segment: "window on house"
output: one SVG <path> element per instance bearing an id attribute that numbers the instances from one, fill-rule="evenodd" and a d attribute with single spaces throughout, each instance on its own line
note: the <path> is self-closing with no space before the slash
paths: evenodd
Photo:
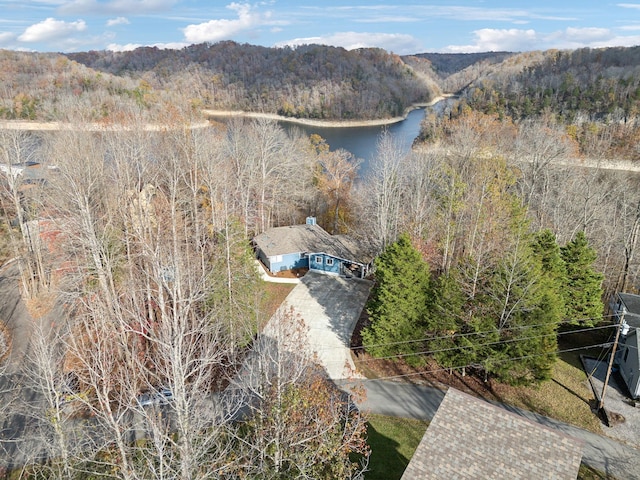
<path id="1" fill-rule="evenodd" d="M 326 265 L 328 266 L 332 266 L 334 264 L 334 260 L 331 258 L 327 258 L 326 261 Z"/>
<path id="2" fill-rule="evenodd" d="M 314 262 L 318 264 L 322 264 L 323 262 L 323 258 L 320 256 L 315 256 Z"/>

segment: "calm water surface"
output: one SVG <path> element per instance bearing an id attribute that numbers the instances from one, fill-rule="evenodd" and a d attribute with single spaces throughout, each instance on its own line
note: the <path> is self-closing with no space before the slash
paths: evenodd
<path id="1" fill-rule="evenodd" d="M 377 140 L 382 131 L 386 129 L 393 135 L 404 153 L 410 151 L 413 141 L 419 135 L 421 121 L 424 117 L 425 109 L 421 108 L 410 112 L 405 120 L 385 126 L 351 127 L 321 127 L 297 124 L 284 121 L 279 122 L 284 128 L 290 131 L 296 129 L 301 130 L 306 135 L 317 134 L 326 140 L 332 150 L 345 149 L 363 161 L 360 167 L 360 176 L 367 173 L 370 160 L 375 157 Z"/>

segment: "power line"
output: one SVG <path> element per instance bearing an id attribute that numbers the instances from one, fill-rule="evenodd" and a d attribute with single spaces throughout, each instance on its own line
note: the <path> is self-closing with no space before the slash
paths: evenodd
<path id="1" fill-rule="evenodd" d="M 365 363 L 377 360 L 397 359 L 415 356 L 430 355 L 430 354 L 467 349 L 473 349 L 502 344 L 509 343 L 521 342 L 533 339 L 551 337 L 555 337 L 559 335 L 574 333 L 580 333 L 586 331 L 591 331 L 599 329 L 615 327 L 615 325 L 607 325 L 608 326 L 595 327 L 569 332 L 553 333 L 541 335 L 536 335 L 496 341 L 486 343 L 470 345 L 457 345 L 457 346 L 434 350 L 429 350 L 418 352 L 401 353 L 387 356 L 377 357 L 373 357 L 370 359 L 354 360 L 354 363 Z M 441 337 L 440 338 L 448 339 L 452 337 Z"/>
<path id="2" fill-rule="evenodd" d="M 476 364 L 468 364 L 454 367 L 443 367 L 435 369 L 418 372 L 415 372 L 384 377 L 380 377 L 373 379 L 367 379 L 361 380 L 364 382 L 378 380 L 388 380 L 395 379 L 440 372 L 471 367 L 478 365 Z M 608 343 L 603 343 L 560 350 L 550 353 L 529 355 L 496 360 L 496 363 L 503 363 L 516 360 L 521 360 L 529 358 L 552 355 L 591 348 L 603 347 L 611 344 L 607 342 Z"/>
<path id="3" fill-rule="evenodd" d="M 416 339 L 401 341 L 351 347 L 341 346 L 326 346 L 325 349 L 337 349 L 348 348 L 351 350 L 357 350 L 371 348 L 411 344 L 437 340 L 443 340 L 480 335 L 496 334 L 497 330 L 488 330 L 488 331 L 457 333 L 433 337 L 425 337 Z M 556 332 L 555 335 L 559 336 L 593 330 L 615 327 L 615 324 L 608 325 L 564 332 Z M 539 324 L 513 326 L 507 330 L 522 330 L 551 325 L 548 323 L 543 323 Z M 565 320 L 554 325 L 561 325 L 574 322 L 574 320 Z M 325 331 L 325 328 L 314 328 L 309 330 Z M 607 317 L 614 315 L 608 315 Z"/>
<path id="4" fill-rule="evenodd" d="M 459 333 L 437 337 L 425 337 L 418 339 L 367 345 L 367 348 L 398 345 L 416 343 L 432 340 L 445 339 L 478 335 L 483 335 L 495 333 L 497 330 L 489 330 L 487 331 Z M 594 318 L 586 318 L 575 320 L 565 320 L 555 323 L 555 325 L 559 325 L 572 324 L 577 322 L 592 321 L 599 320 L 603 318 L 613 317 L 616 315 L 605 315 L 605 316 Z M 540 323 L 542 324 L 524 325 L 509 327 L 509 330 L 520 330 L 551 325 L 548 323 Z M 350 347 L 353 351 L 365 347 Z M 605 329 L 615 325 L 612 324 L 605 327 Z M 563 334 L 568 332 L 559 332 L 558 335 Z M 595 329 L 600 327 L 591 327 Z M 575 333 L 575 331 L 567 333 Z"/>

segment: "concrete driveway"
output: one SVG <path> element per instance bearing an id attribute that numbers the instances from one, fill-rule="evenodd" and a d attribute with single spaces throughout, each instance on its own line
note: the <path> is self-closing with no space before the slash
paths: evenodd
<path id="1" fill-rule="evenodd" d="M 290 308 L 302 318 L 307 329 L 308 343 L 306 347 L 317 356 L 317 360 L 326 370 L 330 378 L 334 380 L 352 378 L 357 374 L 349 349 L 352 334 L 361 312 L 365 305 L 372 285 L 370 281 L 358 279 L 348 279 L 309 271 L 287 297 L 283 305 L 285 309 Z"/>

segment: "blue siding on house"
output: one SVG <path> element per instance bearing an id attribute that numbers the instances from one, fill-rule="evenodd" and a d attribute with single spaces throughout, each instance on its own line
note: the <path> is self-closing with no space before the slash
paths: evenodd
<path id="1" fill-rule="evenodd" d="M 274 273 L 295 268 L 307 268 L 309 265 L 308 258 L 303 257 L 302 253 L 293 253 L 289 254 L 269 257 L 267 262 L 263 262 L 269 267 L 270 272 Z"/>
<path id="2" fill-rule="evenodd" d="M 314 254 L 309 254 L 309 267 L 310 269 L 338 275 L 338 274 L 342 273 L 341 265 L 342 267 L 342 261 L 339 259 L 323 253 L 318 253 Z"/>
<path id="3" fill-rule="evenodd" d="M 367 262 L 361 263 L 355 259 L 359 256 L 359 247 L 355 242 L 345 237 L 339 236 L 333 237 L 315 223 L 315 218 L 309 216 L 305 225 L 292 225 L 284 227 L 274 227 L 256 236 L 253 241 L 256 254 L 268 271 L 276 273 L 286 270 L 301 268 L 307 268 L 326 273 L 348 277 L 365 278 L 371 265 Z M 312 254 L 318 256 L 318 261 L 313 260 L 309 265 Z"/>

